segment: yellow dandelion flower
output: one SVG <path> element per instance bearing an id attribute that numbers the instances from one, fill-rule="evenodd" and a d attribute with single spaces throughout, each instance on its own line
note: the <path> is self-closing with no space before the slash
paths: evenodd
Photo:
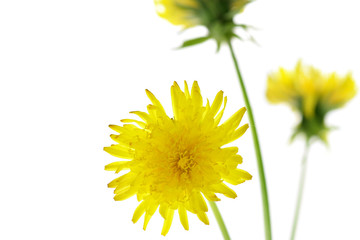
<path id="1" fill-rule="evenodd" d="M 266 95 L 268 100 L 272 103 L 287 103 L 302 115 L 302 121 L 298 127 L 296 133 L 301 132 L 305 133 L 309 139 L 312 136 L 317 136 L 326 141 L 326 133 L 328 129 L 325 125 L 324 121 L 326 113 L 334 109 L 339 108 L 355 96 L 356 92 L 355 82 L 350 73 L 343 77 L 335 73 L 328 74 L 324 74 L 319 70 L 311 66 L 304 66 L 300 60 L 293 71 L 286 70 L 281 67 L 278 72 L 269 74 Z"/>
<path id="2" fill-rule="evenodd" d="M 164 220 L 162 235 L 166 235 L 170 228 L 175 210 L 177 210 L 184 229 L 189 230 L 187 211 L 197 215 L 202 222 L 209 224 L 207 215 L 208 207 L 204 199 L 211 201 L 220 201 L 216 194 L 220 193 L 230 198 L 236 198 L 236 194 L 225 182 L 236 185 L 252 178 L 252 176 L 247 172 L 236 167 L 242 163 L 242 157 L 237 154 L 238 147 L 222 147 L 243 135 L 248 128 L 248 124 L 238 126 L 246 110 L 242 108 L 221 125 L 219 124 L 224 112 L 227 100 L 222 91 L 217 94 L 212 104 L 208 100 L 206 106 L 203 106 L 203 99 L 197 82 L 195 80 L 190 93 L 187 83 L 183 92 L 175 81 L 171 89 L 172 103 L 174 118 L 169 118 L 159 100 L 149 91 L 145 91 L 152 104 L 147 107 L 148 112 L 135 111 L 131 112 L 143 120 L 123 119 L 123 126 L 109 125 L 120 135 L 111 135 L 111 138 L 118 143 L 103 149 L 112 155 L 126 160 L 115 162 L 105 166 L 105 170 L 114 171 L 118 173 L 123 170 L 129 170 L 129 172 L 117 178 L 107 185 L 111 188 L 115 188 L 114 192 L 116 201 L 124 200 L 135 195 L 140 203 L 134 213 L 132 221 L 137 222 L 141 216 L 145 214 L 143 229 L 145 230 L 150 219 L 159 207 L 160 213 Z"/>
<path id="3" fill-rule="evenodd" d="M 244 7 L 252 0 L 214 0 L 210 1 L 198 0 L 154 0 L 156 10 L 159 16 L 167 20 L 174 25 L 179 25 L 186 29 L 197 26 L 205 26 L 209 31 L 208 36 L 194 39 L 187 41 L 183 44 L 183 47 L 201 43 L 209 39 L 215 39 L 220 48 L 220 43 L 235 37 L 239 38 L 234 32 L 234 27 L 240 27 L 246 30 L 248 26 L 241 24 L 235 24 L 233 20 L 235 15 L 243 11 Z"/>

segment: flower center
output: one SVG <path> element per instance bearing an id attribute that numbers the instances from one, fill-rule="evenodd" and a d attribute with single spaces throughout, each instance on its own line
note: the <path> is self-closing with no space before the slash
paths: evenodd
<path id="1" fill-rule="evenodd" d="M 185 150 L 184 152 L 180 153 L 179 154 L 177 164 L 178 168 L 182 170 L 183 171 L 187 172 L 193 168 L 196 164 L 196 162 L 194 160 L 194 156 L 189 151 Z"/>

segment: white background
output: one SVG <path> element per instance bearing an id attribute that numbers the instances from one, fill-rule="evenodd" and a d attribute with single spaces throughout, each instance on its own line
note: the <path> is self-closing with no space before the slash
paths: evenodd
<path id="1" fill-rule="evenodd" d="M 105 165 L 117 159 L 102 151 L 103 147 L 111 144 L 109 124 L 119 124 L 120 119 L 129 117 L 132 110 L 145 110 L 148 103 L 144 89 L 148 88 L 160 99 L 170 113 L 170 87 L 173 81 L 198 80 L 204 97 L 213 100 L 217 91 L 224 90 L 229 99 L 225 118 L 244 105 L 228 49 L 224 46 L 216 55 L 214 42 L 182 50 L 174 50 L 183 40 L 204 35 L 205 29 L 197 28 L 180 34 L 180 29 L 170 24 L 156 15 L 152 1 L 46 0 L 22 1 L 1 0 L 0 5 L 0 190 L 0 239 L 165 239 L 160 234 L 163 220 L 158 213 L 153 216 L 146 231 L 142 230 L 142 217 L 136 225 L 131 223 L 132 213 L 138 203 L 135 198 L 120 202 L 114 202 L 112 190 L 107 188 L 107 183 L 115 177 L 113 173 L 103 171 Z M 292 68 L 299 58 L 325 71 L 352 72 L 359 86 L 360 72 L 359 6 L 355 0 L 276 0 L 270 1 L 258 0 L 247 7 L 244 13 L 235 18 L 237 22 L 255 26 L 259 29 L 251 32 L 260 46 L 247 42 L 233 41 L 254 110 L 262 147 L 269 191 L 274 240 L 288 239 L 294 210 L 303 144 L 300 139 L 289 145 L 288 140 L 297 119 L 294 113 L 286 106 L 269 105 L 264 96 L 267 74 L 281 66 Z M 328 124 L 340 127 L 329 135 L 329 149 L 317 142 L 311 148 L 303 207 L 298 228 L 298 239 L 360 239 L 360 200 L 359 105 L 360 97 L 356 96 L 345 108 L 332 112 L 327 119 Z M 254 175 L 253 180 L 234 187 L 239 197 L 235 200 L 223 198 L 219 205 L 233 239 L 264 239 L 260 190 L 250 130 L 235 143 L 245 160 L 241 167 Z M 176 214 L 167 239 L 222 239 L 213 215 L 209 212 L 210 226 L 205 226 L 195 216 L 190 216 L 190 231 L 183 230 Z"/>

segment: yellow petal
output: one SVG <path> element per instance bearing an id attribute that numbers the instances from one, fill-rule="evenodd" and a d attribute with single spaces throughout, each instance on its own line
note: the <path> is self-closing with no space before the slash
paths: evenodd
<path id="1" fill-rule="evenodd" d="M 120 172 L 121 170 L 128 169 L 129 167 L 129 162 L 131 161 L 117 161 L 119 162 L 114 162 L 109 164 L 105 166 L 105 170 L 110 171 L 116 171 L 116 173 Z"/>
<path id="2" fill-rule="evenodd" d="M 236 198 L 237 196 L 237 194 L 230 188 L 223 183 L 218 183 L 220 184 L 215 184 L 211 186 L 209 186 L 209 189 L 215 192 L 218 192 L 223 194 L 227 197 L 232 198 Z"/>
<path id="3" fill-rule="evenodd" d="M 104 151 L 105 151 L 112 155 L 116 157 L 127 159 L 133 159 L 134 155 L 133 152 L 127 151 L 118 147 L 115 146 L 117 145 L 113 145 L 110 147 L 104 147 Z"/>
<path id="4" fill-rule="evenodd" d="M 168 209 L 166 217 L 164 221 L 164 222 L 161 234 L 164 236 L 167 234 L 171 226 L 173 218 L 174 213 L 174 209 Z"/>
<path id="5" fill-rule="evenodd" d="M 121 177 L 117 178 L 113 180 L 108 184 L 108 188 L 115 188 L 117 185 L 119 181 L 119 178 Z"/>
<path id="6" fill-rule="evenodd" d="M 159 210 L 160 213 L 163 218 L 165 219 L 167 214 L 168 208 L 168 206 L 164 204 L 161 204 Z"/>
<path id="7" fill-rule="evenodd" d="M 123 193 L 128 191 L 130 189 L 130 185 L 128 183 L 120 182 L 116 187 L 114 190 L 114 194 L 116 195 L 119 194 L 119 195 Z"/>
<path id="8" fill-rule="evenodd" d="M 202 190 L 202 192 L 208 201 L 220 201 L 220 200 L 216 195 L 215 193 L 210 191 Z"/>
<path id="9" fill-rule="evenodd" d="M 238 165 L 242 163 L 242 157 L 239 155 L 235 155 L 231 157 L 226 163 L 227 167 L 229 170 L 236 169 Z"/>
<path id="10" fill-rule="evenodd" d="M 210 111 L 209 114 L 212 118 L 213 117 L 214 117 L 219 110 L 222 104 L 223 100 L 223 91 L 219 91 L 216 96 L 210 108 L 212 109 Z"/>
<path id="11" fill-rule="evenodd" d="M 217 126 L 219 124 L 224 112 L 227 102 L 227 98 L 225 95 L 224 100 L 224 104 L 223 109 L 219 112 L 215 118 L 214 125 Z"/>
<path id="12" fill-rule="evenodd" d="M 198 218 L 204 223 L 204 224 L 209 225 L 209 220 L 206 213 L 204 212 L 201 212 L 197 213 Z"/>
<path id="13" fill-rule="evenodd" d="M 252 175 L 245 171 L 240 169 L 235 169 L 231 171 L 230 170 L 230 174 L 226 176 L 223 177 L 225 181 L 229 182 L 230 184 L 237 185 L 246 181 L 246 180 L 250 180 L 252 179 Z"/>
<path id="14" fill-rule="evenodd" d="M 184 92 L 187 99 L 190 98 L 190 94 L 187 82 L 185 80 L 184 83 Z"/>
<path id="15" fill-rule="evenodd" d="M 203 99 L 201 95 L 200 89 L 197 81 L 194 81 L 193 85 L 192 86 L 191 92 L 191 96 L 193 100 L 194 105 L 198 108 L 202 107 L 203 103 Z"/>
<path id="16" fill-rule="evenodd" d="M 227 140 L 224 144 L 230 143 L 231 142 L 241 137 L 246 131 L 249 127 L 249 124 L 246 124 L 242 126 L 233 132 L 233 133 Z"/>
<path id="17" fill-rule="evenodd" d="M 248 123 L 244 125 L 237 129 L 234 133 L 234 134 L 233 138 L 236 139 L 237 139 L 243 135 L 249 127 L 249 124 Z"/>
<path id="18" fill-rule="evenodd" d="M 179 110 L 179 106 L 180 104 L 178 92 L 175 86 L 176 85 L 172 85 L 171 87 L 171 91 L 172 105 L 174 117 L 175 119 L 179 119 L 180 114 Z"/>
<path id="19" fill-rule="evenodd" d="M 149 99 L 150 99 L 154 106 L 157 106 L 164 114 L 165 112 L 165 111 L 162 105 L 158 99 L 148 90 L 146 88 L 146 93 Z"/>
<path id="20" fill-rule="evenodd" d="M 230 156 L 236 154 L 238 151 L 238 147 L 228 147 L 224 148 L 221 148 L 222 154 L 225 156 Z"/>
<path id="21" fill-rule="evenodd" d="M 146 124 L 144 122 L 132 119 L 122 119 L 121 122 L 126 123 L 134 123 L 138 124 L 141 128 L 145 128 L 146 126 Z"/>
<path id="22" fill-rule="evenodd" d="M 151 123 L 152 121 L 149 115 L 150 114 L 144 113 L 146 112 L 136 111 L 131 111 L 133 112 L 129 112 L 138 116 L 143 120 L 148 123 Z"/>
<path id="23" fill-rule="evenodd" d="M 195 211 L 195 212 L 200 211 L 207 212 L 208 210 L 207 204 L 206 203 L 203 197 L 200 192 L 193 192 L 193 193 L 190 198 L 190 203 Z"/>
<path id="24" fill-rule="evenodd" d="M 122 127 L 121 126 L 113 125 L 109 125 L 110 128 L 115 131 L 119 133 L 120 133 L 124 132 L 122 131 Z"/>
<path id="25" fill-rule="evenodd" d="M 115 195 L 114 200 L 116 201 L 120 201 L 125 200 L 131 197 L 136 194 L 137 190 L 136 188 L 132 187 L 131 187 L 126 191 L 122 192 Z"/>
<path id="26" fill-rule="evenodd" d="M 116 134 L 111 134 L 110 136 L 113 141 L 114 139 L 114 141 L 119 144 L 117 144 L 117 148 L 121 148 L 128 151 L 133 149 L 131 146 L 130 148 L 129 141 L 130 143 L 129 139 L 128 135 L 126 139 L 126 134 L 114 135 Z"/>
<path id="27" fill-rule="evenodd" d="M 233 157 L 232 155 L 231 161 L 238 162 L 236 163 L 240 164 L 244 161 L 243 160 L 242 156 L 238 155 L 234 155 Z"/>
<path id="28" fill-rule="evenodd" d="M 224 127 L 226 131 L 231 131 L 236 128 L 240 123 L 244 114 L 245 114 L 246 110 L 246 108 L 244 107 L 240 109 L 235 113 L 226 121 L 220 126 L 222 126 Z"/>
<path id="29" fill-rule="evenodd" d="M 114 190 L 114 193 L 117 194 L 124 191 L 124 189 L 129 188 L 132 183 L 133 183 L 136 178 L 136 175 L 134 174 L 129 173 L 120 177 L 116 183 L 116 186 Z"/>
<path id="30" fill-rule="evenodd" d="M 180 217 L 180 221 L 185 230 L 189 230 L 189 226 L 188 221 L 187 212 L 184 206 L 182 205 L 180 205 L 178 209 L 179 217 Z"/>
<path id="31" fill-rule="evenodd" d="M 158 207 L 158 204 L 155 204 L 154 201 L 150 201 L 152 202 L 149 202 L 148 207 L 146 211 L 144 222 L 143 228 L 145 231 L 148 224 L 149 221 L 155 212 Z"/>
<path id="32" fill-rule="evenodd" d="M 124 181 L 128 181 L 128 179 L 134 179 L 136 176 L 136 174 L 130 172 L 128 173 L 123 175 L 113 180 L 108 184 L 108 188 L 114 188 L 120 183 Z"/>
<path id="33" fill-rule="evenodd" d="M 142 201 L 138 206 L 134 212 L 132 220 L 133 223 L 136 223 L 139 219 L 144 213 L 147 206 L 148 201 Z"/>

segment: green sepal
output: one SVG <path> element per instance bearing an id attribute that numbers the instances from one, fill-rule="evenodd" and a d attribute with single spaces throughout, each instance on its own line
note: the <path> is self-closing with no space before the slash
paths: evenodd
<path id="1" fill-rule="evenodd" d="M 216 52 L 217 54 L 220 50 L 221 46 L 221 41 L 216 40 L 216 46 L 217 44 Z"/>
<path id="2" fill-rule="evenodd" d="M 257 30 L 259 29 L 255 27 L 250 25 L 242 24 L 235 24 L 236 27 L 239 27 L 247 31 L 247 30 L 251 29 L 253 30 Z"/>
<path id="3" fill-rule="evenodd" d="M 293 144 L 293 142 L 297 136 L 301 133 L 298 128 L 295 128 L 295 129 L 289 140 L 290 145 L 292 142 Z"/>
<path id="4" fill-rule="evenodd" d="M 243 41 L 243 38 L 242 38 L 236 34 L 234 33 L 233 32 L 231 36 L 240 40 Z"/>
<path id="5" fill-rule="evenodd" d="M 197 45 L 203 43 L 211 38 L 207 36 L 208 37 L 201 37 L 188 40 L 184 42 L 183 43 L 180 47 L 177 48 L 179 49 L 191 46 Z"/>
<path id="6" fill-rule="evenodd" d="M 305 137 L 308 142 L 312 139 L 316 139 L 320 140 L 327 146 L 328 146 L 327 135 L 331 128 L 327 127 L 324 122 L 324 118 L 315 117 L 311 118 L 306 118 L 303 116 L 302 120 L 297 126 L 294 130 L 294 132 L 291 137 L 290 140 L 290 144 L 297 136 L 301 135 Z"/>
<path id="7" fill-rule="evenodd" d="M 260 47 L 260 45 L 251 34 L 248 40 L 259 47 Z"/>

